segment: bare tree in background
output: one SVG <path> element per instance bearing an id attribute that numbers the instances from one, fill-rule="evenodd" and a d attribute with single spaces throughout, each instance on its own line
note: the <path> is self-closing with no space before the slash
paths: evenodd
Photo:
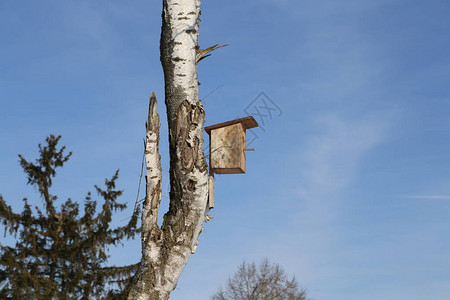
<path id="1" fill-rule="evenodd" d="M 228 279 L 225 289 L 220 289 L 216 294 L 211 297 L 211 300 L 307 300 L 305 290 L 299 288 L 298 284 L 294 276 L 289 279 L 282 267 L 277 264 L 271 264 L 267 259 L 263 259 L 259 266 L 254 263 L 243 263 L 239 266 L 237 271 L 233 276 Z"/>
<path id="2" fill-rule="evenodd" d="M 156 96 L 151 97 L 147 127 L 145 156 L 146 160 L 146 195 L 143 206 L 142 227 L 142 256 L 139 269 L 129 289 L 128 299 L 166 300 L 175 288 L 178 280 L 191 254 L 195 252 L 199 235 L 203 229 L 202 225 L 206 219 L 208 210 L 208 168 L 203 150 L 203 126 L 205 118 L 205 112 L 198 96 L 197 64 L 220 46 L 216 45 L 205 49 L 198 49 L 198 34 L 200 19 L 200 0 L 163 0 L 162 31 L 160 44 L 161 58 L 165 82 L 165 101 L 168 117 L 170 161 L 170 201 L 169 210 L 164 216 L 163 225 L 159 226 L 157 221 L 161 198 L 161 166 L 159 150 L 160 128 Z"/>

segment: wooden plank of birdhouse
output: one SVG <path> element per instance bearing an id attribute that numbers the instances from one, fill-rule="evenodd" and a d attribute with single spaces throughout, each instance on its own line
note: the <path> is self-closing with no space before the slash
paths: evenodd
<path id="1" fill-rule="evenodd" d="M 208 203 L 209 209 L 210 209 L 214 208 L 215 204 L 214 191 L 214 176 L 210 175 L 209 177 L 208 184 L 209 194 Z"/>
<path id="2" fill-rule="evenodd" d="M 229 126 L 215 129 L 211 132 L 210 142 L 211 148 L 210 159 L 211 157 L 211 165 L 214 172 L 218 174 L 230 174 L 245 173 L 245 131 L 241 123 L 237 123 Z"/>

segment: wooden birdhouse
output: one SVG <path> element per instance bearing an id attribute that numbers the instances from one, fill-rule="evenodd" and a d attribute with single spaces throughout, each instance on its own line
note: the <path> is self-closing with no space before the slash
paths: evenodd
<path id="1" fill-rule="evenodd" d="M 243 118 L 234 120 L 206 127 L 205 130 L 210 136 L 210 167 L 213 172 L 217 174 L 232 174 L 245 173 L 245 152 L 252 149 L 246 149 L 246 130 L 259 126 L 253 116 Z"/>

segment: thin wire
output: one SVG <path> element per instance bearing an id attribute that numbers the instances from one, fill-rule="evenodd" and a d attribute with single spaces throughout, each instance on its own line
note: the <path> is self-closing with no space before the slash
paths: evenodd
<path id="1" fill-rule="evenodd" d="M 216 88 L 211 92 L 203 98 L 199 100 L 202 101 L 203 101 L 218 90 L 219 89 L 225 85 L 222 85 Z"/>
<path id="2" fill-rule="evenodd" d="M 145 139 L 144 142 L 144 149 L 142 157 L 141 168 L 140 176 L 139 177 L 139 181 L 138 185 L 137 194 L 134 206 L 133 213 L 133 215 L 136 210 L 137 204 L 146 199 L 144 198 L 143 198 L 139 200 L 141 185 L 143 174 L 145 159 Z M 121 221 L 121 222 L 131 218 L 132 217 L 129 217 L 122 220 Z"/>

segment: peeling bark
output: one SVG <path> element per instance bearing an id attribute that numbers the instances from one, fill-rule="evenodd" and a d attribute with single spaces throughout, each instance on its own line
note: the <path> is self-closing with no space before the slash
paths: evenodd
<path id="1" fill-rule="evenodd" d="M 159 116 L 156 109 L 156 98 L 153 93 L 150 100 L 149 117 L 147 127 L 145 156 L 147 168 L 146 184 L 147 191 L 143 209 L 142 224 L 142 257 L 139 269 L 130 288 L 128 299 L 140 299 L 157 300 L 168 299 L 171 292 L 176 286 L 178 279 L 190 256 L 195 250 L 207 211 L 208 189 L 208 169 L 203 150 L 203 126 L 205 119 L 205 112 L 198 98 L 197 64 L 198 32 L 200 18 L 200 0 L 163 0 L 163 20 L 160 49 L 165 81 L 165 102 L 168 114 L 170 161 L 170 198 L 169 211 L 165 214 L 161 228 L 157 225 L 157 220 L 161 197 L 161 168 L 159 150 Z"/>

